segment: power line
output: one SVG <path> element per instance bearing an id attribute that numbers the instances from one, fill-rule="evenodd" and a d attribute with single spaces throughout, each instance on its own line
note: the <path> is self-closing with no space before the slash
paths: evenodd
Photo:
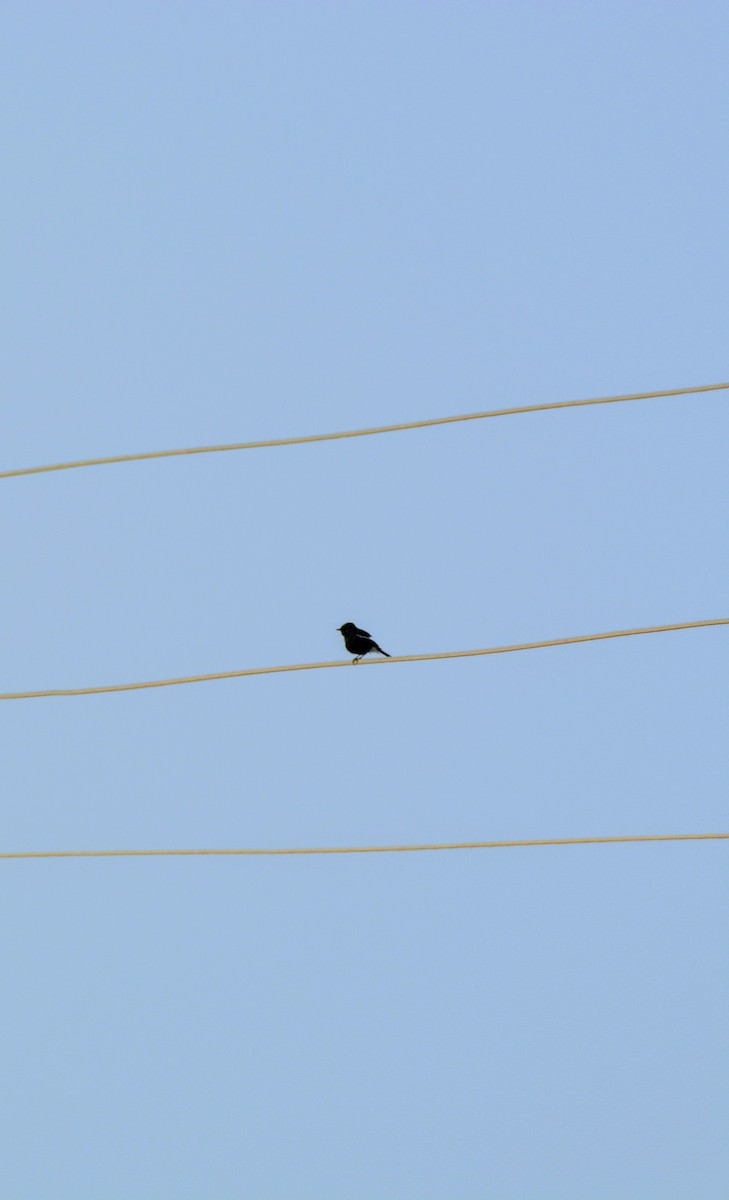
<path id="1" fill-rule="evenodd" d="M 519 406 L 335 432 L 275 439 L 209 445 L 90 458 L 1 471 L 0 479 L 49 472 L 162 458 L 276 447 L 344 439 L 518 414 L 667 397 L 729 389 L 729 381 L 714 384 L 628 394 Z"/>
<path id="2" fill-rule="evenodd" d="M 577 644 L 632 636 L 724 625 L 729 624 L 729 618 L 711 619 L 620 630 L 469 650 L 399 656 L 362 660 L 357 666 L 369 666 L 483 656 Z M 0 700 L 13 700 L 102 694 L 163 687 L 278 673 L 343 667 L 352 665 L 351 659 L 243 669 L 147 681 L 76 688 L 50 689 L 0 693 Z"/>
<path id="3" fill-rule="evenodd" d="M 586 845 L 628 843 L 667 842 L 729 839 L 729 832 L 707 833 L 652 834 L 644 835 L 616 835 L 585 837 L 446 842 L 440 843 L 388 844 L 356 846 L 276 848 L 202 848 L 180 849 L 130 849 L 23 851 L 0 851 L 0 859 L 135 857 L 251 856 L 286 856 L 360 854 L 510 848 Z"/>

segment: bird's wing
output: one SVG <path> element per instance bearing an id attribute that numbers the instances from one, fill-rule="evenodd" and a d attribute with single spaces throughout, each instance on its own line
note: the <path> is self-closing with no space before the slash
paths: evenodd
<path id="1" fill-rule="evenodd" d="M 356 628 L 355 631 L 356 635 L 367 638 L 371 638 L 371 634 L 366 631 L 362 629 Z"/>

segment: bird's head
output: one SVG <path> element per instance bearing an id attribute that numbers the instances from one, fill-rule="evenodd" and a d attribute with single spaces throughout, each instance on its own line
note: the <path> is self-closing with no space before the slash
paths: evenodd
<path id="1" fill-rule="evenodd" d="M 337 631 L 346 634 L 354 630 L 356 627 L 352 622 L 348 622 L 339 627 Z"/>

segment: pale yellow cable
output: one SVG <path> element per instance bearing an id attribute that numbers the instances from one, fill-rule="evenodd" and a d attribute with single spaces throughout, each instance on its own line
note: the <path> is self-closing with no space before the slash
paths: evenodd
<path id="1" fill-rule="evenodd" d="M 695 833 L 638 835 L 616 835 L 585 837 L 452 842 L 329 847 L 148 849 L 29 851 L 0 851 L 0 859 L 123 857 L 203 856 L 267 856 L 355 854 L 533 847 L 626 843 L 729 839 L 729 832 Z"/>
<path id="2" fill-rule="evenodd" d="M 492 655 L 597 641 L 616 638 L 729 624 L 729 618 L 716 618 L 574 636 L 517 644 L 458 651 L 398 656 L 363 660 L 355 666 L 368 666 Z M 0 700 L 11 700 L 88 695 L 128 691 L 286 672 L 352 666 L 352 660 L 330 661 L 244 669 L 165 679 L 77 688 L 51 689 L 0 693 Z"/>
<path id="3" fill-rule="evenodd" d="M 0 479 L 63 470 L 171 457 L 284 446 L 351 438 L 517 414 L 666 397 L 722 390 L 729 388 L 729 382 L 714 384 L 619 395 L 511 407 L 330 433 L 211 445 L 99 457 L 0 471 Z"/>

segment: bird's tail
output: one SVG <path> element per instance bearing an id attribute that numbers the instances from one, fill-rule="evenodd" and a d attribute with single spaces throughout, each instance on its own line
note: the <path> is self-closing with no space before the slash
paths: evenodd
<path id="1" fill-rule="evenodd" d="M 375 643 L 374 648 L 381 654 L 386 657 L 391 657 L 388 653 L 383 650 L 380 646 Z"/>

